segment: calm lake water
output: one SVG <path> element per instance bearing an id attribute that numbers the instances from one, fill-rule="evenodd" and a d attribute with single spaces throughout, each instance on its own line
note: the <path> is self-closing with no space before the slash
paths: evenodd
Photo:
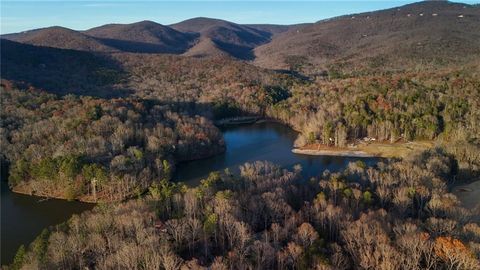
<path id="1" fill-rule="evenodd" d="M 378 161 L 378 158 L 364 158 L 324 156 L 312 156 L 295 154 L 291 152 L 293 145 L 298 133 L 285 125 L 273 122 L 265 122 L 253 124 L 229 127 L 222 129 L 227 147 L 225 153 L 210 158 L 199 160 L 186 162 L 178 164 L 175 176 L 175 180 L 184 182 L 189 185 L 194 185 L 198 184 L 200 179 L 207 177 L 210 172 L 215 170 L 219 171 L 229 167 L 231 172 L 239 172 L 238 167 L 247 162 L 253 162 L 259 160 L 264 160 L 269 161 L 287 168 L 291 168 L 296 164 L 302 165 L 302 173 L 304 177 L 317 176 L 327 169 L 331 171 L 337 171 L 343 169 L 348 163 L 353 161 L 362 160 L 371 166 Z"/>
<path id="2" fill-rule="evenodd" d="M 351 161 L 362 160 L 369 164 L 374 164 L 378 160 L 374 158 L 356 158 L 321 156 L 309 156 L 295 154 L 291 152 L 297 133 L 288 127 L 277 123 L 268 122 L 248 125 L 235 126 L 223 129 L 227 149 L 225 153 L 206 159 L 181 163 L 177 167 L 175 179 L 194 186 L 202 178 L 208 176 L 209 172 L 228 168 L 233 172 L 238 172 L 238 166 L 248 162 L 259 160 L 267 160 L 285 167 L 290 168 L 297 163 L 303 167 L 303 176 L 308 177 L 320 174 L 325 170 L 336 171 L 342 169 Z M 10 263 L 21 244 L 28 245 L 46 227 L 61 223 L 67 220 L 74 214 L 80 213 L 93 207 L 93 205 L 84 203 L 53 199 L 44 201 L 40 198 L 12 193 L 8 188 L 5 179 L 2 179 L 1 188 L 1 264 Z"/>
<path id="3" fill-rule="evenodd" d="M 93 208 L 93 204 L 82 203 L 78 202 L 70 202 L 63 200 L 51 199 L 42 201 L 42 198 L 14 193 L 9 190 L 6 179 L 1 179 L 1 265 L 11 263 L 16 252 L 22 244 L 26 246 L 30 243 L 40 234 L 43 229 L 53 225 L 59 224 L 69 219 L 73 214 L 77 214 L 89 209 Z"/>

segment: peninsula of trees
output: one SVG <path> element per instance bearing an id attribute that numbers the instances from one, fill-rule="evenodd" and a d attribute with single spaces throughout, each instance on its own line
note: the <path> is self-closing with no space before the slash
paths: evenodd
<path id="1" fill-rule="evenodd" d="M 141 100 L 132 98 L 107 100 L 69 95 L 59 98 L 53 95 L 33 90 L 2 89 L 2 120 L 3 125 L 2 150 L 8 160 L 12 161 L 10 167 L 9 185 L 17 192 L 44 196 L 79 200 L 92 202 L 103 201 L 117 201 L 143 194 L 149 186 L 160 179 L 169 179 L 175 167 L 175 162 L 208 157 L 224 151 L 223 137 L 217 128 L 207 118 L 175 112 L 170 106 L 149 100 Z"/>

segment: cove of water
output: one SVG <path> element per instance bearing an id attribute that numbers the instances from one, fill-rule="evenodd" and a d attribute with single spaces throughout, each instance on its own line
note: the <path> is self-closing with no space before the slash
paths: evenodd
<path id="1" fill-rule="evenodd" d="M 313 156 L 296 154 L 292 153 L 293 144 L 298 134 L 298 133 L 287 126 L 273 122 L 259 123 L 235 126 L 222 129 L 226 145 L 226 151 L 222 154 L 211 157 L 206 159 L 184 162 L 177 165 L 174 179 L 185 183 L 190 186 L 198 184 L 200 180 L 206 178 L 211 171 L 221 171 L 227 168 L 234 173 L 239 173 L 239 166 L 247 162 L 262 161 L 269 161 L 289 169 L 299 163 L 302 167 L 302 175 L 306 178 L 321 175 L 325 170 L 338 171 L 346 167 L 348 163 L 360 160 L 364 161 L 368 165 L 373 165 L 380 159 L 376 158 L 367 158 L 332 156 Z"/>
<path id="2" fill-rule="evenodd" d="M 78 202 L 69 202 L 65 200 L 52 199 L 44 200 L 44 198 L 19 194 L 11 192 L 8 187 L 5 177 L 2 176 L 1 183 L 1 263 L 2 265 L 11 263 L 16 252 L 21 245 L 27 246 L 46 228 L 66 221 L 74 214 L 78 214 L 86 210 L 93 208 L 94 204 L 90 204 Z"/>
<path id="3" fill-rule="evenodd" d="M 176 168 L 175 180 L 184 182 L 191 186 L 196 185 L 201 178 L 206 178 L 211 171 L 221 171 L 228 167 L 232 173 L 238 172 L 238 167 L 244 163 L 260 160 L 266 160 L 280 165 L 286 168 L 290 168 L 297 163 L 303 167 L 302 173 L 304 177 L 317 176 L 325 170 L 336 171 L 343 169 L 350 161 L 362 160 L 370 166 L 379 160 L 375 158 L 358 158 L 323 156 L 309 156 L 295 154 L 291 152 L 297 133 L 288 127 L 278 123 L 266 122 L 247 125 L 234 126 L 222 129 L 226 145 L 226 151 L 222 154 L 210 158 L 180 163 Z M 74 215 L 90 209 L 95 205 L 78 202 L 71 202 L 55 199 L 43 200 L 39 197 L 16 194 L 9 190 L 4 176 L 2 176 L 1 187 L 1 265 L 11 263 L 16 252 L 22 244 L 26 246 L 34 240 L 44 228 L 64 222 Z"/>

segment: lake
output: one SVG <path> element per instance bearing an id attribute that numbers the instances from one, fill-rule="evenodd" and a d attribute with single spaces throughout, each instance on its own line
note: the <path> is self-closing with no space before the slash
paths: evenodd
<path id="1" fill-rule="evenodd" d="M 249 124 L 223 128 L 222 129 L 226 145 L 226 151 L 222 154 L 206 159 L 185 162 L 178 164 L 174 178 L 178 181 L 182 181 L 191 186 L 198 184 L 200 179 L 207 177 L 209 172 L 229 168 L 231 172 L 239 172 L 238 167 L 247 162 L 253 162 L 259 160 L 264 160 L 269 161 L 287 168 L 291 168 L 296 164 L 301 164 L 303 177 L 317 176 L 325 170 L 336 171 L 343 169 L 350 162 L 360 160 L 365 161 L 369 166 L 374 164 L 380 159 L 376 158 L 363 158 L 332 156 L 313 156 L 296 154 L 292 153 L 293 144 L 296 138 L 298 133 L 287 126 L 274 122 L 263 122 L 261 123 Z"/>
<path id="2" fill-rule="evenodd" d="M 211 171 L 229 169 L 233 172 L 238 172 L 238 166 L 248 162 L 259 160 L 266 160 L 290 168 L 297 163 L 303 167 L 303 176 L 308 177 L 318 175 L 325 170 L 336 171 L 342 169 L 351 161 L 362 160 L 370 165 L 375 163 L 378 159 L 374 158 L 358 158 L 323 156 L 309 156 L 295 154 L 291 152 L 297 132 L 282 124 L 271 122 L 260 123 L 222 128 L 226 145 L 226 151 L 222 154 L 210 158 L 180 163 L 176 166 L 175 180 L 184 182 L 191 186 L 197 184 L 201 178 L 205 178 Z M 47 200 L 37 197 L 12 193 L 8 188 L 6 181 L 2 178 L 1 192 L 1 264 L 10 263 L 20 245 L 28 245 L 46 227 L 61 223 L 69 219 L 73 214 L 77 214 L 92 208 L 92 204 L 53 199 Z"/>
<path id="3" fill-rule="evenodd" d="M 22 244 L 26 246 L 30 243 L 40 234 L 43 229 L 53 225 L 59 224 L 69 219 L 73 214 L 77 214 L 89 209 L 93 208 L 94 204 L 90 204 L 78 202 L 69 202 L 65 200 L 52 199 L 46 200 L 40 197 L 24 195 L 11 192 L 8 188 L 6 180 L 2 176 L 1 183 L 1 265 L 11 263 L 16 252 Z"/>

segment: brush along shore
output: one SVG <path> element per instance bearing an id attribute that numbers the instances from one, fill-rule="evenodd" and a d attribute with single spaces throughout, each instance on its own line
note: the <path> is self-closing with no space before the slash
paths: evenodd
<path id="1" fill-rule="evenodd" d="M 316 143 L 314 144 L 308 144 L 304 146 L 292 149 L 292 152 L 297 154 L 312 155 L 342 156 L 357 157 L 376 157 L 395 158 L 393 157 L 401 158 L 405 157 L 412 152 L 425 150 L 434 146 L 434 143 L 430 141 L 416 141 L 412 142 L 395 142 L 397 143 L 379 142 L 359 143 L 359 144 L 347 147 L 334 147 Z"/>

